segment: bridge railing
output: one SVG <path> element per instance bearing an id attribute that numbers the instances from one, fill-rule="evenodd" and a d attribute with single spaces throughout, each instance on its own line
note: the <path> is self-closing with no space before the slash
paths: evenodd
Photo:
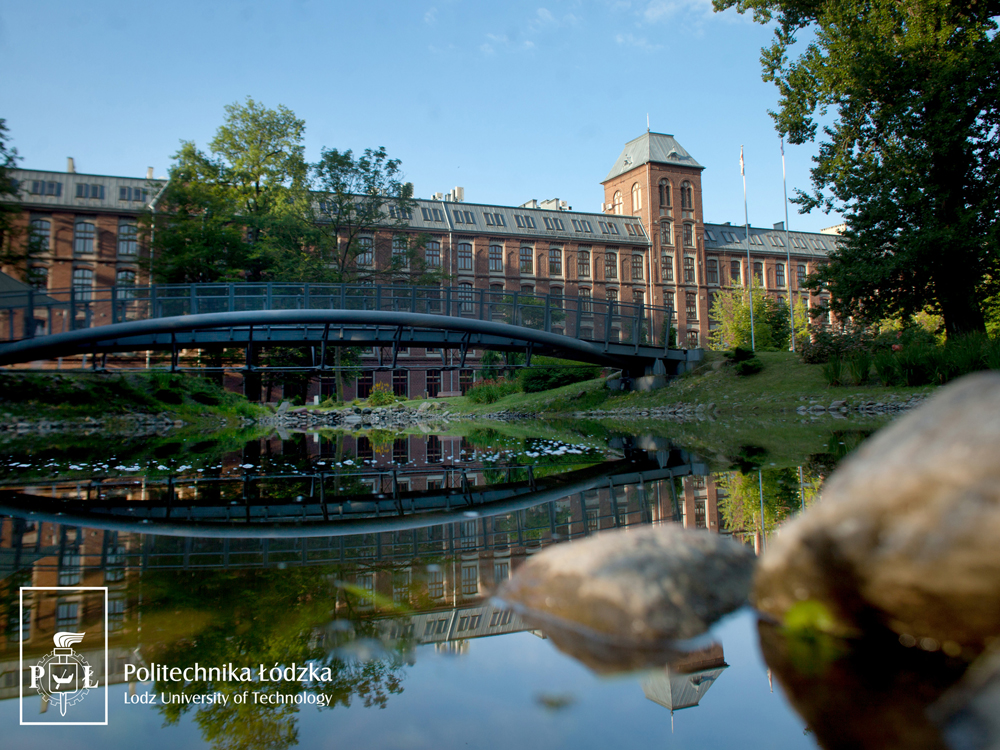
<path id="1" fill-rule="evenodd" d="M 0 341 L 12 341 L 37 336 L 135 320 L 213 313 L 277 310 L 316 310 L 333 309 L 421 313 L 499 322 L 591 341 L 663 345 L 666 322 L 673 320 L 673 308 L 623 301 L 493 289 L 479 289 L 469 286 L 434 287 L 352 284 L 269 283 L 218 283 L 61 289 L 0 294 Z"/>

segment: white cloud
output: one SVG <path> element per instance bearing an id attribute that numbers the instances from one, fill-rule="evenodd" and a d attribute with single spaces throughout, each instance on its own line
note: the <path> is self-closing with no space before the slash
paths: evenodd
<path id="1" fill-rule="evenodd" d="M 648 22 L 653 23 L 669 19 L 678 14 L 705 16 L 710 16 L 714 13 L 711 0 L 650 0 L 641 13 L 643 19 Z"/>
<path id="2" fill-rule="evenodd" d="M 437 20 L 437 7 L 431 7 L 425 12 L 424 17 L 424 22 L 429 25 L 435 24 Z"/>
<path id="3" fill-rule="evenodd" d="M 653 51 L 661 49 L 662 45 L 651 43 L 644 37 L 638 37 L 630 33 L 626 34 L 620 34 L 616 35 L 615 40 L 618 44 L 646 51 Z"/>

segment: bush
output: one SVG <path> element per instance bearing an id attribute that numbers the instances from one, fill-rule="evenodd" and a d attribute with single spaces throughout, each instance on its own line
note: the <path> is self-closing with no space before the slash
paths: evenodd
<path id="1" fill-rule="evenodd" d="M 882 351 L 875 354 L 873 358 L 873 364 L 877 375 L 882 384 L 886 386 L 898 385 L 902 383 L 902 378 L 897 359 L 894 353 L 890 351 Z"/>
<path id="2" fill-rule="evenodd" d="M 371 393 L 367 400 L 368 406 L 375 407 L 387 406 L 395 403 L 396 399 L 389 385 L 382 383 L 375 384 Z"/>
<path id="3" fill-rule="evenodd" d="M 862 349 L 855 352 L 847 361 L 847 370 L 853 382 L 858 385 L 862 385 L 867 382 L 872 365 L 873 360 L 872 355 L 866 350 Z"/>
<path id="4" fill-rule="evenodd" d="M 180 405 L 183 401 L 183 395 L 179 392 L 173 390 L 163 389 L 159 389 L 154 392 L 154 398 L 164 404 L 173 405 Z"/>
<path id="5" fill-rule="evenodd" d="M 215 406 L 220 403 L 220 399 L 218 395 L 208 392 L 193 392 L 190 397 L 197 403 L 210 406 Z"/>
<path id="6" fill-rule="evenodd" d="M 747 376 L 759 373 L 764 367 L 763 361 L 755 356 L 748 359 L 737 361 L 734 370 L 738 376 Z"/>
<path id="7" fill-rule="evenodd" d="M 732 362 L 737 363 L 749 360 L 755 358 L 755 353 L 750 347 L 738 346 L 731 351 L 725 353 L 725 357 Z"/>
<path id="8" fill-rule="evenodd" d="M 516 380 L 500 378 L 498 379 L 485 379 L 478 382 L 466 392 L 466 396 L 473 404 L 491 404 L 510 394 L 520 391 L 520 385 Z"/>
<path id="9" fill-rule="evenodd" d="M 838 357 L 833 357 L 823 365 L 822 370 L 824 376 L 830 386 L 838 386 L 844 384 L 844 369 L 843 360 Z"/>
<path id="10" fill-rule="evenodd" d="M 593 379 L 599 376 L 600 370 L 597 366 L 587 366 L 564 360 L 546 357 L 536 357 L 534 366 L 521 372 L 520 380 L 521 388 L 526 393 L 539 392 L 549 390 L 566 385 Z"/>

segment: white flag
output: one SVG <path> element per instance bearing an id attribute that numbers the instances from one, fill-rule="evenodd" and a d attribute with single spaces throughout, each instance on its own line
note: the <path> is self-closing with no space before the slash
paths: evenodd
<path id="1" fill-rule="evenodd" d="M 744 162 L 744 158 L 743 145 L 741 145 L 740 160 L 741 176 L 745 176 Z"/>

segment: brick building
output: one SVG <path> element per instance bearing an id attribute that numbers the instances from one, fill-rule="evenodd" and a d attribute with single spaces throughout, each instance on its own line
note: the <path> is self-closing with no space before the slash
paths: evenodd
<path id="1" fill-rule="evenodd" d="M 750 229 L 750 268 L 747 261 L 747 239 L 742 225 L 705 224 L 702 194 L 702 167 L 671 135 L 647 132 L 626 144 L 603 181 L 603 213 L 573 212 L 564 200 L 529 201 L 517 207 L 465 202 L 463 188 L 417 201 L 402 225 L 364 239 L 372 249 L 357 256 L 360 266 L 388 268 L 396 251 L 404 256 L 408 236 L 421 233 L 430 238 L 424 249 L 427 265 L 445 270 L 453 286 L 472 295 L 481 290 L 596 299 L 672 307 L 680 347 L 705 347 L 712 326 L 709 316 L 713 294 L 729 285 L 744 283 L 751 273 L 775 296 L 799 296 L 809 307 L 826 301 L 801 290 L 801 281 L 825 259 L 836 240 L 830 233 L 785 232 L 782 226 Z M 32 259 L 33 281 L 40 290 L 75 289 L 77 299 L 86 300 L 95 288 L 144 283 L 149 251 L 140 242 L 138 218 L 152 210 L 166 181 L 153 179 L 151 169 L 145 179 L 76 173 L 71 158 L 66 173 L 13 169 L 22 197 L 21 228 L 35 237 L 42 250 Z M 406 371 L 365 373 L 349 395 L 365 396 L 375 383 L 383 382 L 401 394 L 453 395 L 471 382 L 471 370 L 459 373 L 449 351 L 405 350 Z M 653 320 L 652 339 L 662 336 L 663 320 Z M 372 351 L 365 363 L 377 364 L 378 352 Z M 332 386 L 328 383 L 319 389 L 328 394 Z"/>

